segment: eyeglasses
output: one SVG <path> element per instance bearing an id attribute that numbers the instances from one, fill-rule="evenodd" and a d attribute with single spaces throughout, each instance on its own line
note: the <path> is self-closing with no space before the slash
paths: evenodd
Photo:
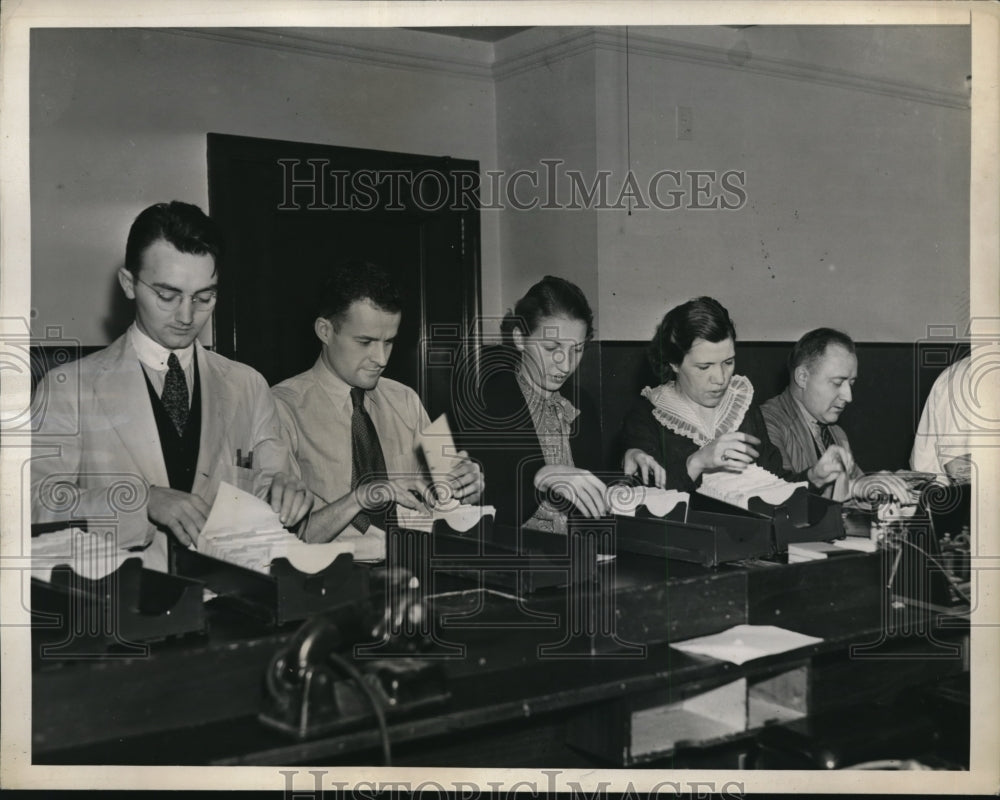
<path id="1" fill-rule="evenodd" d="M 190 296 L 194 310 L 199 311 L 207 311 L 215 305 L 217 298 L 217 289 L 207 289 L 188 295 L 178 291 L 154 286 L 134 276 L 134 280 L 151 289 L 155 295 L 158 307 L 165 311 L 174 311 L 179 308 L 184 297 Z"/>

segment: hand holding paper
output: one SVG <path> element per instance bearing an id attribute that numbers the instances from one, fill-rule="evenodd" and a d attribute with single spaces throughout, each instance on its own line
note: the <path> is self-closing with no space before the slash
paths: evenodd
<path id="1" fill-rule="evenodd" d="M 273 510 L 279 514 L 282 525 L 293 526 L 303 518 L 313 505 L 314 497 L 302 480 L 286 473 L 279 472 L 274 475 L 269 491 L 269 499 Z"/>
<path id="2" fill-rule="evenodd" d="M 822 487 L 836 481 L 834 492 L 834 499 L 841 502 L 848 486 L 850 473 L 853 468 L 853 457 L 844 447 L 835 444 L 829 446 L 817 462 L 810 469 L 808 473 L 809 480 L 817 487 Z"/>
<path id="3" fill-rule="evenodd" d="M 648 485 L 652 479 L 655 488 L 665 489 L 666 475 L 665 469 L 649 454 L 638 448 L 631 448 L 626 451 L 623 460 L 623 470 L 626 475 L 641 475 L 642 485 Z"/>
<path id="4" fill-rule="evenodd" d="M 607 499 L 608 487 L 590 471 L 572 466 L 550 464 L 542 467 L 536 472 L 534 480 L 535 487 L 542 492 L 550 492 L 572 503 L 576 510 L 588 518 L 601 518 L 608 514 L 608 504 Z"/>
<path id="5" fill-rule="evenodd" d="M 457 451 L 453 439 L 446 415 L 442 414 L 421 433 L 418 439 L 418 443 L 424 454 L 432 481 L 438 494 L 439 507 L 449 507 L 460 503 L 475 504 L 479 502 L 484 488 L 483 476 L 478 464 L 470 459 L 465 451 Z"/>
<path id="6" fill-rule="evenodd" d="M 230 484 L 222 482 L 207 521 L 198 539 L 198 550 L 204 554 L 267 574 L 273 559 L 285 556 L 299 571 L 314 573 L 323 569 L 342 553 L 354 553 L 353 543 L 336 541 L 323 544 L 306 544 L 282 527 L 279 516 L 268 503 Z"/>
<path id="7" fill-rule="evenodd" d="M 212 537 L 221 533 L 241 532 L 246 533 L 270 533 L 284 530 L 278 514 L 263 500 L 226 482 L 221 482 L 214 503 L 199 536 L 199 540 Z"/>
<path id="8" fill-rule="evenodd" d="M 181 543 L 189 547 L 193 546 L 205 522 L 210 510 L 208 504 L 197 495 L 165 487 L 150 486 L 147 512 L 151 521 L 170 530 Z"/>

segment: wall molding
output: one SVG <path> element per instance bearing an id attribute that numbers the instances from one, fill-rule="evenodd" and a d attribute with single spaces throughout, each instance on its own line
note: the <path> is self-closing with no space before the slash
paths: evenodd
<path id="1" fill-rule="evenodd" d="M 524 48 L 519 48 L 509 55 L 496 58 L 493 64 L 493 75 L 495 80 L 505 80 L 542 67 L 547 67 L 556 62 L 571 58 L 582 53 L 593 52 L 597 47 L 602 31 L 596 28 L 573 28 L 554 40 L 548 37 L 545 42 Z M 531 36 L 531 32 L 526 32 L 525 37 Z M 502 50 L 506 43 L 500 42 Z"/>
<path id="2" fill-rule="evenodd" d="M 687 63 L 692 63 L 740 72 L 746 72 L 857 91 L 938 106 L 969 110 L 970 98 L 967 91 L 948 91 L 929 88 L 916 84 L 886 79 L 842 69 L 753 54 L 743 65 L 732 63 L 730 49 L 659 38 L 630 32 L 628 39 L 629 54 Z M 531 70 L 547 66 L 556 61 L 572 57 L 590 49 L 625 54 L 626 50 L 624 28 L 590 28 L 573 30 L 564 36 L 494 62 L 493 70 L 496 80 L 503 80 Z"/>
<path id="3" fill-rule="evenodd" d="M 234 44 L 258 47 L 287 53 L 304 54 L 354 63 L 438 74 L 446 74 L 489 82 L 493 82 L 492 57 L 481 59 L 460 56 L 413 47 L 373 45 L 351 41 L 347 34 L 340 39 L 309 37 L 300 33 L 258 28 L 234 28 L 200 29 L 176 28 L 166 30 L 173 34 Z"/>
<path id="4" fill-rule="evenodd" d="M 814 65 L 807 63 L 752 54 L 743 65 L 732 63 L 729 49 L 661 39 L 642 35 L 629 34 L 629 50 L 630 54 L 705 65 L 740 72 L 747 72 L 803 82 L 826 85 L 933 105 L 967 110 L 971 107 L 968 91 L 950 91 L 928 88 L 920 85 L 881 78 L 832 67 Z M 597 31 L 595 45 L 602 49 L 625 53 L 625 37 L 609 31 Z"/>
<path id="5" fill-rule="evenodd" d="M 480 55 L 448 53 L 446 47 L 434 52 L 429 46 L 409 46 L 401 42 L 388 46 L 360 43 L 348 34 L 336 34 L 325 28 L 323 37 L 311 37 L 299 32 L 260 28 L 162 29 L 174 34 L 384 67 L 434 73 L 492 82 L 505 80 L 584 53 L 600 50 L 622 54 L 626 52 L 624 28 L 569 28 L 564 35 L 553 38 L 549 28 L 538 34 L 530 30 L 513 38 L 524 38 L 524 45 L 507 40 L 495 45 L 476 42 Z M 936 106 L 970 110 L 970 97 L 968 91 L 947 91 L 836 68 L 754 54 L 743 64 L 733 63 L 730 49 L 630 33 L 628 40 L 629 54 L 834 87 Z M 546 40 L 535 44 L 529 43 L 532 36 Z"/>

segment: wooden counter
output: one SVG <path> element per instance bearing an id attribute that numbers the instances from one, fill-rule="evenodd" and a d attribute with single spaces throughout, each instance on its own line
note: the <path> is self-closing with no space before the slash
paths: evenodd
<path id="1" fill-rule="evenodd" d="M 598 567 L 596 578 L 571 587 L 551 588 L 520 599 L 442 574 L 432 576 L 425 646 L 415 657 L 438 665 L 448 698 L 389 715 L 388 732 L 398 762 L 431 766 L 614 766 L 659 764 L 693 748 L 707 754 L 725 742 L 746 742 L 766 724 L 813 717 L 857 704 L 882 702 L 907 689 L 967 673 L 967 633 L 959 624 L 943 628 L 924 611 L 925 627 L 898 624 L 903 616 L 912 623 L 913 608 L 895 607 L 883 588 L 883 554 L 851 554 L 835 559 L 788 565 L 762 562 L 711 569 L 624 553 Z M 33 673 L 33 755 L 35 763 L 180 764 L 380 764 L 379 735 L 372 716 L 310 741 L 298 741 L 260 724 L 265 672 L 275 653 L 289 642 L 298 626 L 271 629 L 208 605 L 208 633 L 151 645 L 148 656 L 62 661 L 36 660 Z M 824 639 L 817 645 L 736 665 L 678 651 L 668 643 L 746 623 L 776 625 Z M 659 722 L 712 709 L 716 705 L 730 726 L 712 726 L 707 736 L 677 737 L 674 723 L 657 739 Z M 735 766 L 729 754 L 701 766 Z M 365 672 L 371 660 L 353 657 L 355 666 Z"/>

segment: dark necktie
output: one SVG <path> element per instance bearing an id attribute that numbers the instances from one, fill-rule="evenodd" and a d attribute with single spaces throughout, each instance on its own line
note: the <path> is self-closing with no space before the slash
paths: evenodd
<path id="1" fill-rule="evenodd" d="M 172 352 L 167 359 L 168 368 L 161 397 L 162 403 L 177 431 L 178 435 L 182 435 L 187 421 L 189 410 L 189 395 L 184 372 L 180 365 L 177 355 Z"/>
<path id="2" fill-rule="evenodd" d="M 835 444 L 834 438 L 830 429 L 832 425 L 819 423 L 820 436 L 824 451 Z"/>
<path id="3" fill-rule="evenodd" d="M 356 489 L 361 485 L 374 479 L 386 479 L 387 472 L 383 454 L 375 427 L 363 404 L 365 391 L 354 386 L 350 392 L 353 406 L 352 423 L 352 469 L 351 488 Z M 378 512 L 359 512 L 352 521 L 353 526 L 362 533 L 366 532 L 370 524 L 374 523 L 385 529 L 385 511 Z M 359 494 L 364 497 L 363 489 Z"/>

